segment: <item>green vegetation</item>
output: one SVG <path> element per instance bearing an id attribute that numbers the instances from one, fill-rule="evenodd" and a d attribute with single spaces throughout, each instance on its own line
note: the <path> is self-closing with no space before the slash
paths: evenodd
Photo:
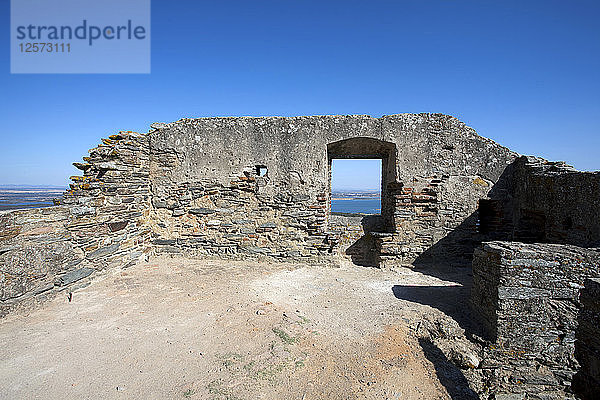
<path id="1" fill-rule="evenodd" d="M 228 400 L 239 400 L 239 398 L 233 395 L 230 390 L 222 387 L 222 380 L 216 380 L 211 382 L 207 386 L 208 391 L 211 395 L 218 396 L 217 398 Z"/>
<path id="2" fill-rule="evenodd" d="M 257 378 L 266 380 L 273 384 L 276 380 L 277 375 L 281 373 L 287 366 L 287 362 L 282 363 L 266 367 L 261 369 L 256 372 L 256 376 Z"/>
<path id="3" fill-rule="evenodd" d="M 284 343 L 289 344 L 293 344 L 297 342 L 297 338 L 295 337 L 291 337 L 289 334 L 282 330 L 278 328 L 273 328 L 272 330 Z"/>
<path id="4" fill-rule="evenodd" d="M 231 367 L 237 363 L 240 362 L 244 361 L 244 356 L 240 354 L 234 353 L 229 353 L 224 355 L 218 356 L 216 357 L 222 360 L 224 366 L 228 368 Z"/>

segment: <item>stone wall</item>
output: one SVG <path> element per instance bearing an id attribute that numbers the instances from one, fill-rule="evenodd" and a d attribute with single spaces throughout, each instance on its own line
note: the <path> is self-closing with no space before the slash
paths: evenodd
<path id="1" fill-rule="evenodd" d="M 476 134 L 473 130 L 454 118 L 439 114 L 403 114 L 378 118 L 351 116 L 184 119 L 170 124 L 154 124 L 150 135 L 150 175 L 153 207 L 151 221 L 154 243 L 165 251 L 183 251 L 194 254 L 234 257 L 254 255 L 278 257 L 317 258 L 343 253 L 356 243 L 346 243 L 329 222 L 330 196 L 330 164 L 332 158 L 381 158 L 384 163 L 382 182 L 382 215 L 384 223 L 371 248 L 384 250 L 380 258 L 391 263 L 434 262 L 469 263 L 471 251 L 478 243 L 476 224 L 477 199 L 487 195 L 517 154 Z"/>
<path id="2" fill-rule="evenodd" d="M 85 260 L 83 252 L 72 244 L 71 234 L 66 227 L 70 211 L 64 207 L 50 207 L 52 208 L 32 209 L 0 213 L 0 316 L 4 315 L 24 300 L 35 300 L 62 290 L 70 284 L 84 278 L 93 272 L 93 265 Z"/>
<path id="3" fill-rule="evenodd" d="M 597 399 L 600 389 L 600 279 L 593 278 L 585 281 L 585 288 L 581 291 L 580 300 L 582 307 L 579 312 L 578 323 L 575 346 L 575 354 L 577 359 L 581 366 L 579 371 L 574 379 L 573 386 L 576 393 L 580 395 L 583 400 L 592 400 Z"/>
<path id="4" fill-rule="evenodd" d="M 563 163 L 550 162 L 537 158 L 529 157 L 521 159 L 516 170 L 515 211 L 515 240 L 571 244 L 584 247 L 600 247 L 600 172 L 580 172 Z"/>
<path id="5" fill-rule="evenodd" d="M 128 132 L 122 132 L 106 139 L 97 147 L 90 150 L 83 163 L 73 163 L 83 171 L 83 176 L 75 176 L 71 178 L 73 182 L 61 201 L 60 207 L 3 212 L 0 216 L 0 317 L 24 300 L 39 300 L 67 288 L 96 271 L 115 266 L 128 267 L 150 252 L 150 210 L 149 149 L 147 136 Z"/>
<path id="6" fill-rule="evenodd" d="M 521 393 L 528 396 L 522 398 L 563 398 L 579 365 L 575 357 L 574 346 L 579 304 L 579 292 L 586 278 L 600 276 L 600 249 L 587 249 L 568 245 L 546 244 L 527 244 L 515 242 L 489 242 L 476 249 L 473 260 L 473 286 L 472 299 L 473 307 L 479 315 L 491 344 L 487 349 L 486 360 L 482 367 L 492 370 L 490 384 L 497 393 Z"/>
<path id="7" fill-rule="evenodd" d="M 567 388 L 578 367 L 573 351 L 573 343 L 577 321 L 579 289 L 587 277 L 597 276 L 600 266 L 597 248 L 600 244 L 600 172 L 580 172 L 561 162 L 551 162 L 535 157 L 520 157 L 511 165 L 486 198 L 480 200 L 478 210 L 479 233 L 483 240 L 502 240 L 510 242 L 490 242 L 476 252 L 473 262 L 474 287 L 472 295 L 473 305 L 495 347 L 490 350 L 490 358 L 506 365 L 495 370 L 497 383 L 500 389 L 516 393 L 522 392 L 541 393 L 547 390 L 554 394 L 556 388 Z M 538 245 L 532 243 L 555 243 Z"/>
<path id="8" fill-rule="evenodd" d="M 55 232 L 61 232 L 64 242 L 54 244 L 62 248 L 39 250 L 44 254 L 56 253 L 59 260 L 41 256 L 38 266 L 27 267 L 23 262 L 10 261 L 19 267 L 4 268 L 1 287 L 4 301 L 13 300 L 51 286 L 51 281 L 64 273 L 75 271 L 79 260 L 94 271 L 114 266 L 126 266 L 152 252 L 183 253 L 188 256 L 231 258 L 259 257 L 329 263 L 338 255 L 346 255 L 359 265 L 375 265 L 425 263 L 466 264 L 481 237 L 477 232 L 477 199 L 491 195 L 518 155 L 492 141 L 478 136 L 475 131 L 453 117 L 439 114 L 402 114 L 377 118 L 365 116 L 343 116 L 186 119 L 167 124 L 153 124 L 149 133 L 120 132 L 105 139 L 75 166 L 82 171 L 82 176 L 75 176 L 58 209 L 45 211 Z M 330 215 L 330 164 L 334 158 L 382 158 L 382 215 L 377 217 L 347 217 Z M 25 247 L 26 236 L 15 237 L 11 232 L 20 228 L 26 213 L 20 211 L 7 214 L 0 226 L 9 247 L 17 240 Z M 40 230 L 44 223 L 35 211 L 30 214 Z M 3 258 L 20 257 L 17 250 L 4 251 Z M 38 270 L 50 273 L 32 273 L 35 277 L 26 282 L 25 274 Z"/>
<path id="9" fill-rule="evenodd" d="M 83 171 L 83 176 L 71 176 L 72 184 L 60 203 L 69 210 L 69 218 L 66 226 L 72 236 L 73 245 L 82 250 L 86 258 L 103 268 L 109 266 L 132 263 L 150 251 L 149 241 L 150 237 L 149 219 L 151 212 L 151 200 L 149 172 L 149 145 L 147 136 L 131 132 L 121 132 L 102 140 L 102 144 L 89 150 L 89 155 L 83 158 L 83 163 L 75 162 L 75 166 Z"/>
<path id="10" fill-rule="evenodd" d="M 496 188 L 487 199 L 480 201 L 479 213 L 482 226 L 490 239 L 516 241 L 531 243 L 553 243 L 570 244 L 583 247 L 600 247 L 600 172 L 580 172 L 562 162 L 550 162 L 540 158 L 523 156 L 516 160 L 503 182 L 503 190 Z"/>

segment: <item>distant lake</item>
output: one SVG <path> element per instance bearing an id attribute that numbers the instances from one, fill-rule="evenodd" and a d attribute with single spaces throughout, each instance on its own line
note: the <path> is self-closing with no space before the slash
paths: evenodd
<path id="1" fill-rule="evenodd" d="M 0 210 L 7 210 L 29 208 L 37 208 L 53 206 L 53 199 L 62 197 L 65 189 L 54 187 L 24 187 L 0 186 Z M 339 199 L 334 197 L 331 202 L 332 212 L 349 213 L 376 214 L 381 214 L 380 206 L 380 197 L 352 198 Z M 338 194 L 337 192 L 334 196 L 338 195 L 340 196 L 348 194 Z M 354 197 L 357 194 L 353 193 Z"/>
<path id="2" fill-rule="evenodd" d="M 367 198 L 365 199 L 332 199 L 331 204 L 331 212 L 352 213 L 375 214 L 381 214 L 381 203 L 380 198 Z"/>
<path id="3" fill-rule="evenodd" d="M 7 210 L 29 208 L 37 208 L 53 206 L 53 199 L 62 197 L 65 189 L 54 187 L 20 187 L 2 186 L 0 189 L 0 210 Z"/>

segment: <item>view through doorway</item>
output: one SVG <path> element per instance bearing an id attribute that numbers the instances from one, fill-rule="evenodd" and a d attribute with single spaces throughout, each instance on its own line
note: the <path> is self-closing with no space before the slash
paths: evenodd
<path id="1" fill-rule="evenodd" d="M 377 215 L 381 214 L 381 192 L 382 170 L 382 159 L 331 159 L 331 213 Z"/>

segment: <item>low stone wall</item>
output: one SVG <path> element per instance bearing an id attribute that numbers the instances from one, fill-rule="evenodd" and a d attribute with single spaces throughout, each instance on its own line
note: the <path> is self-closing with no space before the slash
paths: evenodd
<path id="1" fill-rule="evenodd" d="M 579 306 L 579 292 L 586 278 L 600 276 L 600 250 L 553 244 L 526 244 L 515 242 L 487 242 L 475 251 L 473 262 L 473 280 L 472 303 L 483 324 L 491 344 L 487 349 L 486 359 L 481 368 L 491 369 L 489 385 L 493 388 L 492 392 L 522 394 L 524 398 L 563 398 L 579 365 L 575 357 L 575 336 Z"/>
<path id="2" fill-rule="evenodd" d="M 575 355 L 581 366 L 580 370 L 574 378 L 573 387 L 576 393 L 580 395 L 583 400 L 593 400 L 597 399 L 600 392 L 600 279 L 594 278 L 585 281 L 585 287 L 581 292 L 580 300 L 582 305 L 579 313 L 578 322 L 579 324 L 576 336 L 575 349 Z"/>
<path id="3" fill-rule="evenodd" d="M 25 299 L 41 298 L 60 290 L 91 274 L 94 270 L 92 265 L 84 257 L 83 251 L 74 246 L 71 240 L 72 236 L 66 226 L 69 219 L 69 210 L 64 207 L 52 207 L 48 208 L 21 210 L 0 213 L 0 316 L 4 315 Z"/>
<path id="4" fill-rule="evenodd" d="M 72 183 L 57 207 L 3 212 L 0 217 L 0 317 L 23 300 L 41 298 L 66 288 L 96 271 L 115 266 L 128 267 L 151 252 L 149 219 L 150 213 L 149 147 L 147 136 L 131 132 L 121 132 L 103 140 L 99 146 L 89 150 L 89 156 L 73 165 L 83 171 L 83 176 L 71 176 Z"/>

